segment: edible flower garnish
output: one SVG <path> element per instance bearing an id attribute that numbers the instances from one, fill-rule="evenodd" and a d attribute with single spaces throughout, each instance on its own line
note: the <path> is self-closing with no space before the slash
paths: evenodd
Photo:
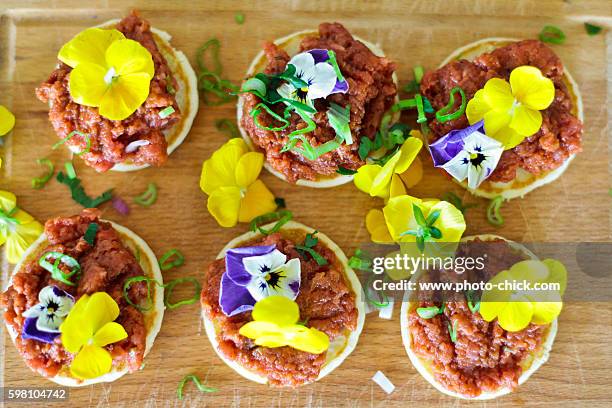
<path id="1" fill-rule="evenodd" d="M 119 316 L 119 307 L 112 297 L 105 292 L 97 292 L 90 295 L 84 294 L 76 303 L 60 327 L 62 344 L 68 352 L 76 354 L 70 366 L 70 371 L 73 376 L 80 379 L 87 379 L 99 377 L 110 372 L 112 365 L 112 355 L 104 347 L 110 344 L 118 342 L 128 337 L 127 333 L 121 324 L 113 321 Z"/>
<path id="2" fill-rule="evenodd" d="M 560 313 L 563 305 L 562 300 L 567 280 L 567 272 L 565 266 L 559 261 L 552 259 L 546 259 L 542 261 L 530 260 L 518 262 L 509 269 L 501 272 L 492 278 L 489 282 L 494 285 L 494 289 L 483 291 L 479 311 L 483 319 L 490 322 L 497 318 L 499 325 L 505 330 L 513 332 L 522 330 L 530 324 L 543 325 L 551 323 Z M 549 288 L 556 285 L 560 290 L 525 290 L 521 291 L 503 290 L 497 289 L 504 286 L 510 288 L 513 283 L 518 283 L 524 286 L 526 281 L 532 288 L 538 284 L 543 289 L 542 284 L 548 284 Z"/>
<path id="3" fill-rule="evenodd" d="M 409 137 L 402 145 L 400 149 L 382 166 L 379 164 L 367 164 L 360 167 L 354 177 L 355 186 L 360 190 L 367 193 L 373 197 L 377 196 L 385 199 L 396 196 L 406 194 L 406 189 L 399 174 L 405 173 L 416 158 L 423 144 L 420 138 L 413 137 Z"/>
<path id="4" fill-rule="evenodd" d="M 299 308 L 296 302 L 283 296 L 271 296 L 258 301 L 253 308 L 252 315 L 253 321 L 247 323 L 240 328 L 239 333 L 244 336 L 254 340 L 256 345 L 272 348 L 287 346 L 313 354 L 321 354 L 329 348 L 329 338 L 324 332 L 298 324 L 300 316 Z"/>
<path id="5" fill-rule="evenodd" d="M 4 136 L 12 130 L 15 124 L 15 117 L 12 112 L 11 112 L 4 106 L 0 104 L 0 136 Z"/>
<path id="6" fill-rule="evenodd" d="M 125 37 L 119 30 L 111 29 L 89 28 L 78 34 L 61 48 L 57 58 L 72 68 L 70 76 L 70 92 L 72 99 L 79 104 L 99 108 L 99 114 L 111 120 L 122 120 L 128 117 L 140 107 L 149 95 L 150 82 L 154 75 L 154 66 L 152 57 L 150 52 L 138 42 Z"/>
<path id="7" fill-rule="evenodd" d="M 13 193 L 6 191 L 0 191 L 0 246 L 6 243 L 6 257 L 9 262 L 15 264 L 19 261 L 26 250 L 43 232 L 42 225 L 26 212 L 18 208 L 16 204 L 16 197 Z"/>
<path id="8" fill-rule="evenodd" d="M 478 90 L 467 105 L 466 113 L 469 123 L 472 125 L 484 119 L 484 126 L 485 134 L 501 142 L 506 150 L 510 149 L 518 145 L 526 138 L 538 132 L 542 123 L 542 116 L 540 111 L 548 108 L 554 99 L 555 91 L 553 82 L 542 74 L 538 68 L 530 66 L 521 66 L 514 69 L 511 73 L 509 82 L 499 78 L 493 78 L 488 80 L 483 89 Z"/>
<path id="9" fill-rule="evenodd" d="M 430 145 L 430 152 L 433 158 L 434 166 L 442 168 L 458 181 L 468 180 L 468 187 L 475 190 L 484 180 L 490 176 L 497 165 L 504 149 L 500 142 L 485 135 L 484 130 L 484 121 L 480 121 L 473 125 L 460 130 L 454 130 Z"/>
<path id="10" fill-rule="evenodd" d="M 434 199 L 423 200 L 407 195 L 390 198 L 383 210 L 372 209 L 366 217 L 366 226 L 371 235 L 372 241 L 379 243 L 415 243 L 420 252 L 424 252 L 426 243 L 454 243 L 458 242 L 466 228 L 465 220 L 462 213 L 450 203 Z"/>
<path id="11" fill-rule="evenodd" d="M 63 322 L 65 317 L 70 311 L 74 304 L 74 298 L 68 293 L 55 286 L 45 286 L 38 294 L 39 303 L 26 310 L 22 315 L 25 319 L 22 334 L 22 339 L 32 339 L 52 344 L 60 332 L 59 327 Z"/>
<path id="12" fill-rule="evenodd" d="M 298 296 L 301 280 L 301 265 L 299 259 L 291 259 L 287 262 L 287 256 L 272 246 L 241 247 L 228 250 L 225 257 L 226 271 L 222 276 L 219 301 L 222 310 L 226 315 L 231 316 L 252 309 L 256 302 L 264 298 L 275 295 L 284 296 L 293 300 Z"/>
<path id="13" fill-rule="evenodd" d="M 200 181 L 200 186 L 203 192 L 209 195 L 207 206 L 208 210 L 222 227 L 234 227 L 238 221 L 249 222 L 258 216 L 276 210 L 276 205 L 273 195 L 261 180 L 257 179 L 263 165 L 263 154 L 258 152 L 250 152 L 243 139 L 233 137 L 207 159 L 203 164 Z"/>

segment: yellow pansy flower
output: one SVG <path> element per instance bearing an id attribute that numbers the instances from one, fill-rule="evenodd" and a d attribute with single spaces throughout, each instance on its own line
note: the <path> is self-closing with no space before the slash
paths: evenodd
<path id="1" fill-rule="evenodd" d="M 239 333 L 244 336 L 254 340 L 256 345 L 273 348 L 287 346 L 313 354 L 321 354 L 329 348 L 329 337 L 323 332 L 297 323 L 300 317 L 299 308 L 296 302 L 284 296 L 273 295 L 262 299 L 255 304 L 252 313 L 253 321 L 247 323 L 240 328 Z"/>
<path id="2" fill-rule="evenodd" d="M 567 270 L 561 262 L 551 259 L 546 259 L 542 261 L 530 260 L 518 262 L 509 269 L 501 272 L 492 278 L 489 282 L 494 285 L 498 285 L 503 282 L 523 284 L 527 281 L 532 286 L 531 290 L 502 290 L 498 287 L 484 291 L 481 300 L 479 312 L 485 321 L 492 321 L 497 318 L 499 325 L 505 330 L 514 332 L 522 330 L 532 323 L 540 325 L 548 324 L 558 317 L 562 308 L 562 297 L 565 290 L 567 279 Z M 533 285 L 542 283 L 559 284 L 560 290 L 537 290 Z"/>
<path id="3" fill-rule="evenodd" d="M 209 196 L 207 206 L 208 210 L 222 227 L 234 227 L 238 221 L 249 222 L 256 217 L 275 210 L 277 206 L 274 199 L 274 195 L 270 192 L 263 182 L 257 179 L 262 169 L 264 157 L 262 153 L 250 151 L 242 138 L 232 138 L 210 156 L 203 164 L 200 181 L 200 189 Z"/>
<path id="4" fill-rule="evenodd" d="M 122 33 L 114 29 L 89 28 L 78 34 L 61 48 L 58 55 L 58 59 L 73 68 L 70 77 L 70 92 L 72 99 L 79 104 L 99 108 L 99 114 L 111 120 L 122 120 L 128 117 L 138 109 L 145 101 L 149 94 L 150 82 L 154 75 L 154 64 L 150 52 L 137 41 L 126 39 Z"/>
<path id="5" fill-rule="evenodd" d="M 42 225 L 26 212 L 18 208 L 16 204 L 16 197 L 13 193 L 6 191 L 0 191 L 0 246 L 6 244 L 6 256 L 8 261 L 14 264 L 18 263 L 23 254 L 38 237 L 42 234 L 43 230 Z"/>
<path id="6" fill-rule="evenodd" d="M 15 116 L 4 106 L 0 104 L 0 136 L 4 136 L 12 130 L 15 124 Z"/>
<path id="7" fill-rule="evenodd" d="M 102 347 L 123 340 L 128 336 L 123 326 L 113 321 L 119 316 L 119 307 L 112 297 L 105 292 L 97 292 L 91 295 L 83 295 L 76 303 L 60 327 L 62 345 L 68 352 L 76 354 L 70 366 L 71 375 L 80 379 L 87 379 L 96 378 L 110 372 L 112 365 L 112 357 L 109 351 Z"/>
<path id="8" fill-rule="evenodd" d="M 493 78 L 487 81 L 483 89 L 478 90 L 472 99 L 467 103 L 466 115 L 470 124 L 474 124 L 484 119 L 485 134 L 503 143 L 505 150 L 510 149 L 521 143 L 525 138 L 534 134 L 540 129 L 542 122 L 542 116 L 540 112 L 550 106 L 554 98 L 555 90 L 553 82 L 542 74 L 538 68 L 530 66 L 520 66 L 511 71 L 509 83 L 501 78 Z"/>
<path id="9" fill-rule="evenodd" d="M 382 166 L 378 164 L 367 164 L 359 168 L 354 177 L 355 186 L 359 189 L 369 194 L 373 197 L 380 197 L 384 199 L 400 195 L 406 194 L 406 190 L 400 175 L 408 171 L 421 149 L 423 144 L 422 140 L 416 137 L 409 137 L 403 144 L 399 150 Z M 416 184 L 419 180 L 414 180 L 415 175 L 412 174 L 406 178 L 410 178 L 412 183 Z"/>

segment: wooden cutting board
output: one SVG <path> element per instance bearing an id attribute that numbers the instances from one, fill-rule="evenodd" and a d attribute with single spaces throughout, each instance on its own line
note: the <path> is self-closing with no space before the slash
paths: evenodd
<path id="1" fill-rule="evenodd" d="M 422 182 L 409 193 L 421 197 L 437 197 L 449 190 L 480 206 L 467 212 L 468 234 L 497 233 L 514 240 L 549 242 L 610 241 L 611 236 L 609 158 L 612 81 L 612 36 L 609 32 L 588 38 L 582 23 L 586 21 L 612 27 L 612 4 L 609 0 L 469 1 L 243 1 L 55 1 L 2 0 L 0 14 L 0 103 L 9 106 L 17 118 L 17 125 L 0 150 L 4 163 L 0 171 L 0 188 L 17 193 L 19 205 L 42 222 L 53 216 L 74 214 L 81 209 L 70 198 L 66 187 L 52 180 L 43 191 L 32 190 L 29 180 L 42 172 L 34 160 L 49 156 L 59 168 L 69 157 L 65 150 L 51 151 L 50 146 L 57 140 L 47 119 L 47 107 L 35 98 L 34 90 L 54 68 L 59 47 L 84 28 L 126 15 L 134 7 L 155 26 L 172 34 L 174 46 L 184 51 L 193 64 L 197 47 L 213 36 L 220 39 L 225 76 L 238 83 L 264 40 L 270 40 L 299 30 L 316 28 L 319 22 L 340 21 L 356 34 L 380 45 L 397 64 L 401 84 L 412 79 L 412 67 L 419 64 L 430 70 L 457 47 L 484 37 L 535 38 L 544 24 L 558 25 L 567 35 L 566 44 L 554 48 L 578 82 L 584 98 L 585 118 L 584 149 L 561 179 L 503 207 L 505 225 L 498 229 L 486 223 L 486 201 L 470 197 L 440 172 L 427 167 Z M 322 381 L 298 390 L 273 389 L 243 380 L 218 359 L 203 332 L 197 304 L 166 312 L 164 323 L 144 370 L 111 384 L 72 389 L 66 406 L 409 406 L 464 405 L 437 392 L 415 372 L 401 346 L 398 304 L 392 320 L 382 320 L 375 314 L 369 314 L 358 347 L 339 369 Z M 159 187 L 159 201 L 150 208 L 133 207 L 128 217 L 119 216 L 109 205 L 103 206 L 104 217 L 125 225 L 141 235 L 159 256 L 170 248 L 179 248 L 186 256 L 185 266 L 164 273 L 167 280 L 182 276 L 202 277 L 207 265 L 227 241 L 246 230 L 245 224 L 233 229 L 220 228 L 206 211 L 206 198 L 197 187 L 202 162 L 227 139 L 213 127 L 216 119 L 236 117 L 234 104 L 215 107 L 201 106 L 190 135 L 163 168 L 137 172 L 97 174 L 75 159 L 75 167 L 90 195 L 111 188 L 128 202 L 154 181 Z M 612 306 L 608 303 L 567 303 L 560 319 L 560 328 L 550 361 L 514 394 L 485 405 L 611 406 L 610 386 Z M 261 177 L 277 197 L 283 197 L 299 221 L 325 232 L 349 254 L 369 238 L 363 220 L 368 209 L 382 205 L 349 185 L 322 191 L 288 185 L 264 171 Z M 41 387 L 54 385 L 30 372 L 19 356 L 6 334 L 0 348 L 0 387 Z M 191 384 L 186 389 L 186 399 L 178 402 L 175 389 L 182 377 L 193 372 L 220 390 L 213 394 L 199 394 Z M 387 396 L 370 378 L 381 369 L 397 387 Z M 11 269 L 5 260 L 2 265 L 3 288 Z M 238 11 L 246 16 L 242 26 L 233 21 Z M 190 297 L 189 288 L 176 290 L 178 296 Z"/>

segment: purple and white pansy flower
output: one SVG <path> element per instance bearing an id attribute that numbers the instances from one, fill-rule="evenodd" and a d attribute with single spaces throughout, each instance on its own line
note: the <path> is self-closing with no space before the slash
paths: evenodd
<path id="1" fill-rule="evenodd" d="M 301 280 L 301 265 L 299 259 L 291 259 L 287 261 L 287 256 L 278 250 L 275 245 L 265 246 L 243 247 L 228 250 L 225 258 L 226 270 L 221 279 L 219 303 L 222 310 L 226 315 L 231 316 L 253 309 L 256 302 L 271 295 L 281 295 L 293 300 L 298 296 Z"/>
<path id="2" fill-rule="evenodd" d="M 504 150 L 503 144 L 494 139 L 486 136 L 484 129 L 484 121 L 480 121 L 466 128 L 459 130 L 453 130 L 429 146 L 435 167 L 442 168 L 458 181 L 468 180 L 468 187 L 475 190 L 484 180 L 490 176 L 497 165 Z"/>
<path id="3" fill-rule="evenodd" d="M 22 339 L 32 339 L 48 343 L 53 343 L 54 339 L 61 334 L 59 328 L 75 303 L 74 297 L 56 286 L 45 286 L 39 293 L 39 303 L 28 309 L 22 314 L 25 318 L 22 334 Z"/>
<path id="4" fill-rule="evenodd" d="M 321 98 L 325 98 L 331 94 L 348 92 L 349 86 L 347 81 L 339 75 L 337 65 L 333 65 L 329 50 L 323 49 L 313 49 L 308 51 L 300 53 L 291 58 L 287 65 L 293 65 L 296 69 L 295 76 L 300 79 L 306 82 L 307 86 L 301 88 L 297 88 L 292 84 L 288 82 L 284 83 L 276 90 L 282 97 L 299 101 L 313 107 L 313 100 Z"/>

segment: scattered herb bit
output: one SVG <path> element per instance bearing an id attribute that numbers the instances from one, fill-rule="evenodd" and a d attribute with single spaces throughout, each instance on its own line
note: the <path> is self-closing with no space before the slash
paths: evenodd
<path id="1" fill-rule="evenodd" d="M 540 41 L 547 43 L 558 44 L 562 44 L 565 42 L 566 36 L 562 30 L 558 27 L 553 25 L 545 25 L 539 35 Z"/>
<path id="2" fill-rule="evenodd" d="M 354 254 L 349 260 L 348 264 L 350 268 L 367 271 L 370 271 L 372 267 L 373 261 L 372 257 L 365 252 L 360 249 L 357 249 Z"/>
<path id="3" fill-rule="evenodd" d="M 353 175 L 357 173 L 357 171 L 340 166 L 338 166 L 338 168 L 336 171 L 336 173 L 343 175 Z"/>
<path id="4" fill-rule="evenodd" d="M 192 374 L 184 377 L 180 382 L 177 389 L 177 396 L 179 400 L 183 400 L 183 389 L 187 381 L 192 381 L 196 386 L 200 392 L 211 393 L 218 391 L 216 388 L 209 387 L 201 383 L 197 376 Z"/>
<path id="5" fill-rule="evenodd" d="M 93 246 L 94 244 L 96 235 L 99 227 L 97 223 L 90 223 L 84 235 L 84 239 L 89 245 Z"/>
<path id="6" fill-rule="evenodd" d="M 165 289 L 165 297 L 164 302 L 166 307 L 170 309 L 174 309 L 184 305 L 188 305 L 196 303 L 199 299 L 201 290 L 201 286 L 198 280 L 192 277 L 185 277 L 172 280 L 168 284 L 164 285 Z M 193 297 L 173 303 L 170 302 L 170 299 L 175 286 L 185 282 L 189 282 L 193 283 L 194 287 L 194 293 Z"/>
<path id="7" fill-rule="evenodd" d="M 449 334 L 452 342 L 455 343 L 456 343 L 457 339 L 457 330 L 456 325 L 457 327 L 457 322 L 456 319 L 453 323 L 452 327 L 450 323 L 451 322 L 447 323 L 448 327 Z"/>
<path id="8" fill-rule="evenodd" d="M 184 257 L 180 251 L 176 249 L 171 249 L 164 253 L 159 260 L 159 264 L 160 268 L 164 271 L 180 266 L 184 264 Z M 176 259 L 169 260 L 174 257 Z"/>
<path id="9" fill-rule="evenodd" d="M 424 319 L 430 319 L 438 315 L 443 313 L 445 308 L 445 307 L 444 303 L 441 307 L 434 306 L 426 307 L 419 307 L 416 311 L 419 316 L 420 317 Z"/>
<path id="10" fill-rule="evenodd" d="M 419 227 L 415 230 L 409 230 L 400 234 L 400 236 L 408 235 L 412 235 L 416 237 L 417 248 L 422 252 L 424 252 L 425 246 L 425 242 L 431 238 L 436 239 L 442 239 L 442 232 L 437 227 L 432 226 L 436 222 L 440 215 L 440 210 L 433 211 L 426 219 L 421 209 L 418 205 L 414 204 L 412 205 L 415 220 Z"/>
<path id="11" fill-rule="evenodd" d="M 504 220 L 500 212 L 500 208 L 503 202 L 503 196 L 498 196 L 492 199 L 487 209 L 487 219 L 490 224 L 498 227 L 504 225 Z"/>
<path id="12" fill-rule="evenodd" d="M 154 284 L 165 289 L 164 300 L 164 305 L 170 309 L 174 309 L 184 305 L 189 305 L 198 301 L 201 288 L 200 283 L 194 277 L 188 277 L 175 279 L 164 285 L 152 278 L 145 276 L 135 276 L 125 280 L 123 287 L 123 296 L 128 304 L 134 307 L 140 311 L 145 311 L 149 310 L 153 307 L 153 303 L 151 291 L 151 284 Z M 173 303 L 169 301 L 175 286 L 184 282 L 190 282 L 194 284 L 194 296 L 190 298 Z M 138 282 L 146 282 L 147 288 L 146 305 L 144 306 L 139 305 L 132 302 L 129 296 L 129 290 L 132 285 Z"/>
<path id="13" fill-rule="evenodd" d="M 166 90 L 169 94 L 174 95 L 176 94 L 176 89 L 174 88 L 172 75 L 170 73 L 166 81 Z"/>
<path id="14" fill-rule="evenodd" d="M 429 99 L 422 95 L 423 105 L 425 113 L 433 113 L 434 111 L 434 110 Z"/>
<path id="15" fill-rule="evenodd" d="M 162 119 L 164 119 L 170 116 L 171 115 L 175 112 L 175 110 L 173 106 L 168 106 L 159 112 L 159 117 Z"/>
<path id="16" fill-rule="evenodd" d="M 279 197 L 275 197 L 275 199 L 274 200 L 278 208 L 286 208 L 286 203 L 284 198 Z"/>
<path id="17" fill-rule="evenodd" d="M 234 17 L 236 23 L 242 25 L 245 21 L 245 17 L 243 13 L 239 12 L 237 12 Z"/>
<path id="18" fill-rule="evenodd" d="M 65 165 L 66 175 L 71 179 L 77 178 L 76 177 L 76 172 L 72 163 L 70 162 L 66 162 Z"/>
<path id="19" fill-rule="evenodd" d="M 69 135 L 59 141 L 52 146 L 52 150 L 56 149 L 77 135 L 84 138 L 86 145 L 85 149 L 80 152 L 76 153 L 77 156 L 81 156 L 89 152 L 91 148 L 91 140 L 90 135 L 75 130 L 69 133 Z"/>
<path id="20" fill-rule="evenodd" d="M 340 83 L 345 81 L 345 79 L 338 65 L 335 52 L 332 50 L 328 50 L 329 63 L 331 64 L 334 69 L 337 79 Z"/>
<path id="21" fill-rule="evenodd" d="M 442 200 L 446 201 L 450 203 L 458 209 L 463 215 L 470 208 L 476 207 L 479 205 L 476 203 L 468 203 L 464 204 L 462 199 L 458 195 L 453 192 L 449 192 L 443 193 Z"/>
<path id="22" fill-rule="evenodd" d="M 424 70 L 422 66 L 416 66 L 413 69 L 414 75 L 414 79 L 419 85 L 421 82 L 422 78 L 424 74 Z"/>
<path id="23" fill-rule="evenodd" d="M 52 252 L 54 251 L 46 253 L 40 257 L 38 262 L 40 266 L 51 273 L 51 278 L 70 286 L 76 286 L 76 284 L 69 279 L 75 275 L 78 275 L 81 271 L 81 267 L 77 260 L 67 255 L 60 252 Z M 71 268 L 69 272 L 65 272 L 60 268 L 60 264 L 64 264 L 66 267 Z M 49 261 L 50 258 L 56 259 L 52 265 Z"/>
<path id="24" fill-rule="evenodd" d="M 427 121 L 427 119 L 425 115 L 423 100 L 422 96 L 418 93 L 415 96 L 416 106 L 418 115 L 417 119 L 417 123 L 423 123 Z"/>
<path id="25" fill-rule="evenodd" d="M 381 290 L 382 291 L 376 291 L 374 292 L 380 296 L 380 301 L 373 299 L 370 295 L 371 290 L 364 290 L 365 297 L 367 302 L 375 307 L 379 308 L 383 308 L 389 306 L 389 298 L 385 292 Z M 372 288 L 373 290 L 372 283 L 373 281 L 376 276 L 378 276 L 371 272 L 366 285 L 367 288 Z M 382 278 L 387 281 L 387 274 Z"/>
<path id="26" fill-rule="evenodd" d="M 318 241 L 316 234 L 319 232 L 315 230 L 313 233 L 307 233 L 302 245 L 295 245 L 295 248 L 303 259 L 307 260 L 306 252 L 315 260 L 318 265 L 322 266 L 327 264 L 328 262 L 325 258 L 313 249 L 317 245 Z"/>
<path id="27" fill-rule="evenodd" d="M 589 36 L 593 36 L 598 34 L 602 31 L 602 27 L 586 22 L 585 21 L 584 26 L 586 31 Z"/>
<path id="28" fill-rule="evenodd" d="M 217 130 L 221 132 L 226 134 L 230 138 L 240 138 L 240 132 L 236 123 L 232 120 L 226 118 L 222 118 L 215 121 L 215 126 Z"/>
<path id="29" fill-rule="evenodd" d="M 76 177 L 70 178 L 60 171 L 56 177 L 57 181 L 68 186 L 71 191 L 71 195 L 73 200 L 85 208 L 95 208 L 103 203 L 112 199 L 112 189 L 106 191 L 99 196 L 93 199 L 88 196 L 81 185 L 81 180 Z"/>
<path id="30" fill-rule="evenodd" d="M 419 89 L 419 82 L 418 84 L 416 80 L 411 80 L 406 84 L 404 88 L 404 92 L 409 93 L 414 93 L 418 91 Z"/>
<path id="31" fill-rule="evenodd" d="M 327 116 L 330 126 L 333 128 L 340 143 L 343 142 L 347 145 L 351 145 L 353 142 L 351 131 L 349 126 L 350 118 L 350 105 L 346 105 L 344 108 L 337 104 L 331 102 L 330 107 L 327 111 Z"/>
<path id="32" fill-rule="evenodd" d="M 467 301 L 468 307 L 472 313 L 474 313 L 478 312 L 480 305 L 480 299 L 477 299 L 475 295 L 475 291 L 471 290 L 469 290 L 465 293 Z"/>
<path id="33" fill-rule="evenodd" d="M 258 231 L 264 235 L 269 235 L 278 231 L 279 231 L 282 226 L 292 219 L 293 216 L 291 211 L 285 210 L 275 212 L 271 212 L 254 218 L 250 223 L 250 230 L 254 232 Z M 266 224 L 273 221 L 277 221 L 275 225 L 271 228 L 268 231 L 259 225 Z"/>
<path id="34" fill-rule="evenodd" d="M 55 170 L 53 163 L 47 158 L 43 158 L 41 159 L 37 159 L 37 164 L 47 166 L 47 172 L 43 175 L 39 177 L 31 179 L 32 187 L 35 189 L 42 189 L 51 178 L 53 177 Z"/>
<path id="35" fill-rule="evenodd" d="M 125 280 L 123 287 L 123 296 L 128 304 L 140 311 L 145 311 L 150 310 L 153 306 L 150 283 L 154 283 L 160 286 L 164 286 L 159 284 L 155 279 L 144 276 L 135 276 L 129 278 Z M 141 306 L 132 302 L 129 296 L 128 291 L 132 284 L 145 281 L 146 282 L 147 288 L 147 301 L 146 306 Z"/>
<path id="36" fill-rule="evenodd" d="M 157 187 L 155 183 L 149 183 L 146 191 L 140 195 L 134 198 L 134 202 L 142 206 L 148 207 L 152 205 L 156 202 L 157 198 Z"/>
<path id="37" fill-rule="evenodd" d="M 459 118 L 460 116 L 464 114 L 467 104 L 467 99 L 465 93 L 462 88 L 458 87 L 454 87 L 451 91 L 449 96 L 449 100 L 448 104 L 436 112 L 436 119 L 440 122 L 445 122 Z M 461 97 L 461 103 L 459 108 L 455 112 L 449 113 L 453 108 L 455 104 L 455 93 L 459 93 Z"/>
<path id="38" fill-rule="evenodd" d="M 220 105 L 225 103 L 232 102 L 236 97 L 235 93 L 239 91 L 239 87 L 235 85 L 229 80 L 221 78 L 222 72 L 222 65 L 219 58 L 220 43 L 217 38 L 211 38 L 202 45 L 196 52 L 198 88 L 202 93 L 202 100 L 205 105 L 212 106 Z M 212 70 L 208 69 L 205 63 L 205 55 L 210 52 L 213 66 Z M 211 101 L 210 95 L 215 96 Z"/>

